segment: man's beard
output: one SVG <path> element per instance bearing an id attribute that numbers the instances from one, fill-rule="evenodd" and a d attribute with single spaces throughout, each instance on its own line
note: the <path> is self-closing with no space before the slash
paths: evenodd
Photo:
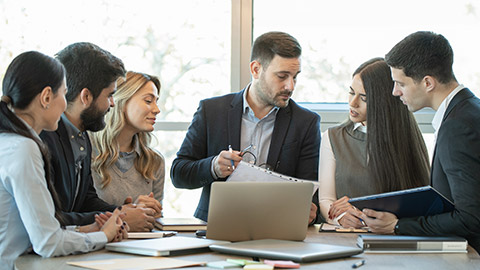
<path id="1" fill-rule="evenodd" d="M 86 131 L 88 130 L 94 132 L 102 130 L 105 126 L 104 115 L 107 113 L 101 111 L 97 108 L 96 104 L 92 104 L 89 108 L 85 109 L 81 114 L 80 117 L 82 121 L 84 130 Z"/>
<path id="2" fill-rule="evenodd" d="M 277 94 L 273 94 L 274 95 L 273 97 L 269 95 L 273 93 L 273 91 L 270 87 L 266 81 L 265 76 L 262 74 L 256 85 L 257 93 L 259 97 L 264 103 L 264 104 L 276 107 L 284 108 L 288 106 L 289 102 L 289 100 L 283 101 L 286 103 L 282 104 L 277 99 L 277 97 L 281 95 L 287 95 L 291 97 L 293 91 L 285 90 Z"/>

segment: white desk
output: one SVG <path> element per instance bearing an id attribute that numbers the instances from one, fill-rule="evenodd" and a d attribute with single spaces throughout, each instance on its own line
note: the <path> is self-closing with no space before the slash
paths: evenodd
<path id="1" fill-rule="evenodd" d="M 361 270 L 372 269 L 420 269 L 424 270 L 433 269 L 437 270 L 442 269 L 480 269 L 480 256 L 469 245 L 468 253 L 450 254 L 374 254 L 364 253 L 348 258 L 315 262 L 316 263 L 301 263 L 301 269 L 351 269 L 352 264 L 362 259 L 366 260 L 365 265 L 360 268 Z M 71 269 L 82 269 L 77 267 L 67 265 L 66 262 L 73 261 L 78 261 L 101 260 L 119 258 L 126 258 L 136 256 L 125 254 L 111 252 L 104 250 L 85 254 L 44 259 L 39 256 L 30 254 L 22 256 L 16 261 L 16 266 L 18 270 L 28 269 L 37 270 L 52 269 L 56 270 Z M 351 246 L 356 246 L 357 234 L 347 233 L 332 233 L 318 232 L 318 225 L 309 228 L 305 242 L 313 242 Z M 207 262 L 224 260 L 228 258 L 233 258 L 252 259 L 250 258 L 212 252 L 205 252 L 196 254 L 171 257 L 185 260 L 194 261 L 203 261 Z M 207 269 L 207 267 L 192 267 L 184 269 Z"/>

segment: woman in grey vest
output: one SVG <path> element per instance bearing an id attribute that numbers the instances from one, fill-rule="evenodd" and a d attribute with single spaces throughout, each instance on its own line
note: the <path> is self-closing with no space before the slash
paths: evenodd
<path id="1" fill-rule="evenodd" d="M 374 58 L 364 63 L 354 72 L 352 82 L 349 91 L 349 119 L 340 125 L 331 128 L 323 134 L 320 150 L 319 179 L 320 185 L 319 192 L 319 201 L 322 215 L 327 222 L 344 226 L 358 228 L 363 226 L 361 220 L 355 217 L 356 209 L 348 203 L 349 197 L 355 197 L 410 188 L 427 185 L 429 180 L 429 158 L 423 138 L 413 115 L 400 100 L 392 95 L 394 84 L 389 66 L 385 62 L 383 58 Z"/>

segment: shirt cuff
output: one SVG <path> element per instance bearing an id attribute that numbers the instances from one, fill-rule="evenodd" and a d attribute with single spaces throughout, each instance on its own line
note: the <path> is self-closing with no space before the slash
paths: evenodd
<path id="1" fill-rule="evenodd" d="M 211 166 L 211 173 L 212 177 L 216 180 L 218 179 L 218 177 L 215 172 L 214 165 L 218 157 L 218 155 L 216 156 L 212 159 Z"/>
<path id="2" fill-rule="evenodd" d="M 92 246 L 92 251 L 99 250 L 105 247 L 105 246 L 108 241 L 108 240 L 105 233 L 101 231 L 97 232 L 95 232 L 87 233 L 88 237 L 88 238 L 91 242 Z"/>
<path id="3" fill-rule="evenodd" d="M 65 227 L 65 230 L 70 231 L 75 231 L 76 225 L 69 225 Z"/>

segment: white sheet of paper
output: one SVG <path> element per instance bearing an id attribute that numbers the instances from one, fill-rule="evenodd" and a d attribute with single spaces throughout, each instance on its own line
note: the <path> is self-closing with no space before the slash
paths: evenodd
<path id="1" fill-rule="evenodd" d="M 241 161 L 237 166 L 230 176 L 228 177 L 226 181 L 236 181 L 245 182 L 249 181 L 264 182 L 280 182 L 284 181 L 299 182 L 310 182 L 314 184 L 313 195 L 317 190 L 319 186 L 318 181 L 314 181 L 295 178 L 271 171 L 265 169 L 243 161 Z"/>
<path id="2" fill-rule="evenodd" d="M 135 258 L 119 259 L 101 260 L 85 261 L 67 262 L 67 264 L 80 267 L 91 269 L 104 270 L 127 269 L 167 269 L 184 267 L 204 265 L 206 262 L 195 262 L 183 260 L 169 258 L 159 257 L 133 257 Z"/>

